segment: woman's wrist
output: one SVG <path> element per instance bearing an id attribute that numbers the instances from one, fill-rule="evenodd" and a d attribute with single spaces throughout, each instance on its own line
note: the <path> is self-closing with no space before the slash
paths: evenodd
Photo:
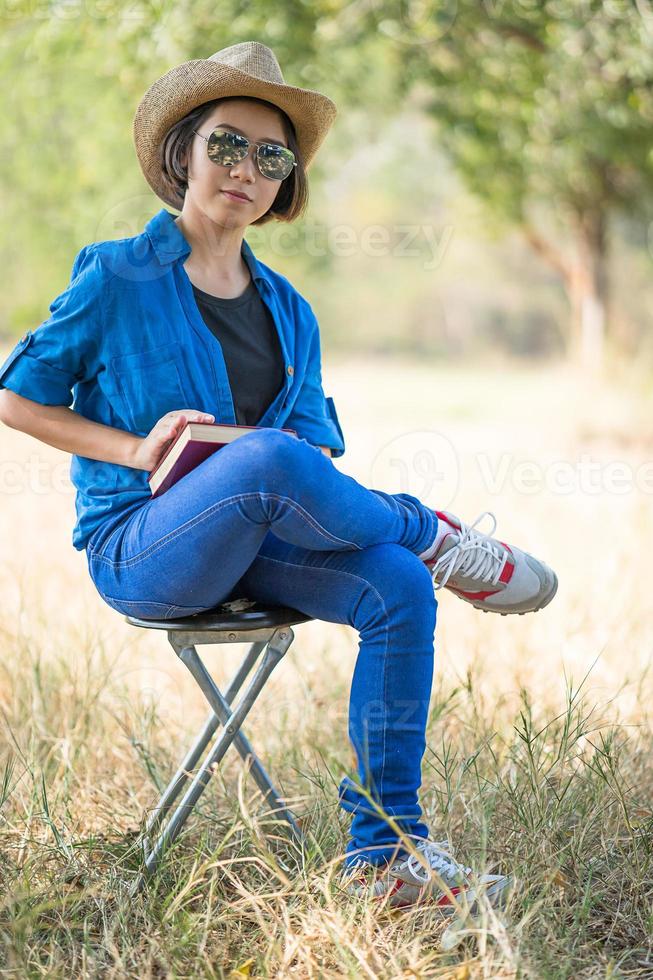
<path id="1" fill-rule="evenodd" d="M 127 438 L 125 451 L 126 459 L 125 465 L 131 468 L 140 469 L 145 468 L 139 464 L 138 455 L 145 438 L 131 433 L 126 433 Z"/>

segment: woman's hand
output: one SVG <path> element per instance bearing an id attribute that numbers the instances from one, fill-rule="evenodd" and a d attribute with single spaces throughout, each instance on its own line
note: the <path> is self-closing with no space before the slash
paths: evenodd
<path id="1" fill-rule="evenodd" d="M 150 472 L 154 469 L 167 449 L 183 428 L 187 421 L 191 422 L 210 423 L 215 422 L 215 416 L 211 414 L 189 409 L 170 411 L 160 418 L 146 437 L 142 437 L 136 445 L 131 462 L 132 467 Z"/>

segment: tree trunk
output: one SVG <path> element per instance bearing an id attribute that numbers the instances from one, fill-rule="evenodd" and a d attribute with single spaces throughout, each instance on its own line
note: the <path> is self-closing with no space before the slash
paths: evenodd
<path id="1" fill-rule="evenodd" d="M 593 374 L 599 374 L 603 368 L 607 315 L 607 296 L 608 292 L 606 220 L 602 210 L 577 215 L 574 222 L 575 241 L 576 249 L 567 280 L 567 289 L 572 309 L 572 357 L 583 369 Z"/>

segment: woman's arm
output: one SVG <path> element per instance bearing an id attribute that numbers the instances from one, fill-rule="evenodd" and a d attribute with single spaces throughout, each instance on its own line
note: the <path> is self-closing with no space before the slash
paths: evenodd
<path id="1" fill-rule="evenodd" d="M 132 467 L 134 454 L 144 439 L 123 430 L 92 421 L 63 405 L 45 405 L 22 396 L 9 389 L 1 389 L 0 394 L 0 420 L 10 427 L 24 432 L 50 445 L 70 453 L 89 458 Z"/>
<path id="2" fill-rule="evenodd" d="M 194 409 L 182 409 L 169 411 L 157 421 L 147 435 L 143 437 L 90 420 L 66 406 L 58 405 L 46 405 L 20 395 L 9 389 L 2 389 L 0 393 L 0 420 L 10 427 L 18 429 L 50 445 L 76 455 L 151 472 L 159 462 L 163 454 L 188 422 L 214 423 L 215 415 Z"/>

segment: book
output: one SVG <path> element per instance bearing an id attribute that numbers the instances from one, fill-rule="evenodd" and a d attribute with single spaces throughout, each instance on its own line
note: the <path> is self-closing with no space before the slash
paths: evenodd
<path id="1" fill-rule="evenodd" d="M 192 422 L 187 421 L 184 427 L 166 450 L 154 469 L 148 475 L 148 480 L 153 497 L 159 496 L 216 451 L 246 433 L 265 427 L 220 423 Z M 281 430 L 297 436 L 295 429 L 283 428 Z"/>

